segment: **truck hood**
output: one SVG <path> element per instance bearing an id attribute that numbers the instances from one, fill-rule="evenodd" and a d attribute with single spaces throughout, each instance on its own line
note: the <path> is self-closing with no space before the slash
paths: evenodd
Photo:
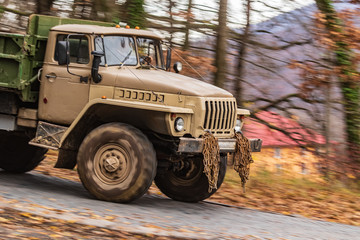
<path id="1" fill-rule="evenodd" d="M 232 97 L 232 94 L 227 91 L 202 81 L 182 75 L 161 70 L 150 69 L 136 69 L 125 67 L 121 69 L 112 68 L 110 71 L 101 71 L 105 83 L 107 79 L 115 79 L 115 86 L 118 87 L 135 89 L 176 94 L 180 94 L 189 96 L 212 97 Z"/>

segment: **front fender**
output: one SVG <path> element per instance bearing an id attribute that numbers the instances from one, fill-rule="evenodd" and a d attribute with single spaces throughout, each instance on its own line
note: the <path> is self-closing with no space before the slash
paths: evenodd
<path id="1" fill-rule="evenodd" d="M 86 105 L 69 127 L 61 138 L 59 146 L 60 150 L 59 159 L 55 167 L 75 166 L 76 162 L 76 153 L 86 135 L 95 128 L 103 124 L 111 122 L 123 122 L 142 130 L 152 131 L 157 133 L 171 135 L 178 134 L 179 136 L 184 134 L 187 132 L 177 133 L 176 134 L 173 128 L 173 123 L 171 119 L 172 114 L 186 118 L 190 118 L 194 113 L 192 109 L 168 106 L 164 104 L 158 104 L 112 99 L 93 99 Z M 65 156 L 69 159 L 62 158 L 60 157 L 61 155 Z M 190 125 L 190 119 L 188 122 Z"/>
<path id="2" fill-rule="evenodd" d="M 78 135 L 87 126 L 92 124 L 93 121 L 101 123 L 114 122 L 122 122 L 127 123 L 141 129 L 146 129 L 165 134 L 169 134 L 169 123 L 166 123 L 166 116 L 172 113 L 176 114 L 191 115 L 194 113 L 192 109 L 179 107 L 175 107 L 164 105 L 131 101 L 110 99 L 94 99 L 86 105 L 64 134 L 61 140 L 60 148 L 65 147 L 70 138 L 75 131 Z"/>

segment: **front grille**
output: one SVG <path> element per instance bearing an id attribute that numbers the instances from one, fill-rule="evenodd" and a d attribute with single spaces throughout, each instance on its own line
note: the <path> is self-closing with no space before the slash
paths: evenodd
<path id="1" fill-rule="evenodd" d="M 216 101 L 205 101 L 205 113 L 204 126 L 203 124 L 204 129 L 211 130 L 212 132 L 219 133 L 228 132 L 234 127 L 234 123 L 236 112 L 236 105 L 235 101 L 231 100 L 220 100 Z"/>

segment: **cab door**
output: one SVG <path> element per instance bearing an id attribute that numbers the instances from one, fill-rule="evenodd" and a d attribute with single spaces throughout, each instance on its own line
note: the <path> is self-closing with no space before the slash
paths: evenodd
<path id="1" fill-rule="evenodd" d="M 85 81 L 83 79 L 90 79 L 91 72 L 90 49 L 90 38 L 85 35 L 70 35 L 68 39 L 66 34 L 58 34 L 56 37 L 56 42 L 53 46 L 53 56 L 50 61 L 44 62 L 41 78 L 39 101 L 39 110 L 38 115 L 40 120 L 42 120 L 58 124 L 67 125 L 71 124 L 76 117 L 87 103 L 89 99 L 89 91 L 90 85 L 89 80 Z M 57 61 L 56 47 L 58 41 L 65 41 L 67 38 L 69 41 L 69 47 L 70 59 L 69 66 L 65 65 L 59 65 Z"/>

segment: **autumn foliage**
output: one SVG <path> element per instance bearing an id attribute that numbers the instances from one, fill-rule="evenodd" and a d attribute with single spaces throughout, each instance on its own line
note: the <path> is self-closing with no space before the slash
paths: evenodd
<path id="1" fill-rule="evenodd" d="M 199 51 L 184 51 L 173 47 L 172 52 L 172 65 L 176 62 L 181 62 L 183 66 L 183 71 L 182 69 L 181 74 L 198 79 L 203 80 L 209 79 L 216 69 L 213 65 L 213 58 L 204 55 L 204 53 Z"/>
<path id="2" fill-rule="evenodd" d="M 326 16 L 323 14 L 318 12 L 315 17 L 314 37 L 318 42 L 317 44 L 322 47 L 320 54 L 322 54 L 327 57 L 321 59 L 324 61 L 313 61 L 313 59 L 306 61 L 293 61 L 289 67 L 301 69 L 301 74 L 304 80 L 301 86 L 301 92 L 305 95 L 311 94 L 314 91 L 326 88 L 333 80 L 334 76 L 336 76 L 347 81 L 357 84 L 360 80 L 360 74 L 356 71 L 350 73 L 352 74 L 344 74 L 343 65 L 338 66 L 335 56 L 330 53 L 336 54 L 337 47 L 337 42 L 341 42 L 353 51 L 350 61 L 347 65 L 356 68 L 360 61 L 360 28 L 356 27 L 353 18 L 360 15 L 360 9 L 353 10 L 344 10 L 339 15 L 340 20 L 341 18 L 343 28 L 341 32 L 333 31 L 327 31 L 326 22 L 327 24 Z"/>
<path id="3" fill-rule="evenodd" d="M 340 90 L 342 95 L 345 119 L 347 140 L 347 151 L 349 153 L 342 156 L 326 156 L 327 162 L 333 165 L 340 165 L 340 168 L 345 172 L 352 169 L 355 175 L 360 176 L 359 164 L 360 148 L 360 120 L 359 103 L 360 99 L 359 92 L 360 76 L 358 67 L 360 62 L 360 28 L 356 24 L 356 20 L 360 14 L 360 8 L 342 10 L 337 12 L 333 7 L 322 1 L 317 1 L 321 11 L 315 14 L 314 26 L 312 30 L 316 43 L 319 47 L 319 58 L 302 61 L 293 61 L 289 67 L 300 69 L 303 81 L 300 87 L 301 92 L 304 98 L 316 98 L 329 94 L 331 88 L 335 85 L 340 86 Z"/>

